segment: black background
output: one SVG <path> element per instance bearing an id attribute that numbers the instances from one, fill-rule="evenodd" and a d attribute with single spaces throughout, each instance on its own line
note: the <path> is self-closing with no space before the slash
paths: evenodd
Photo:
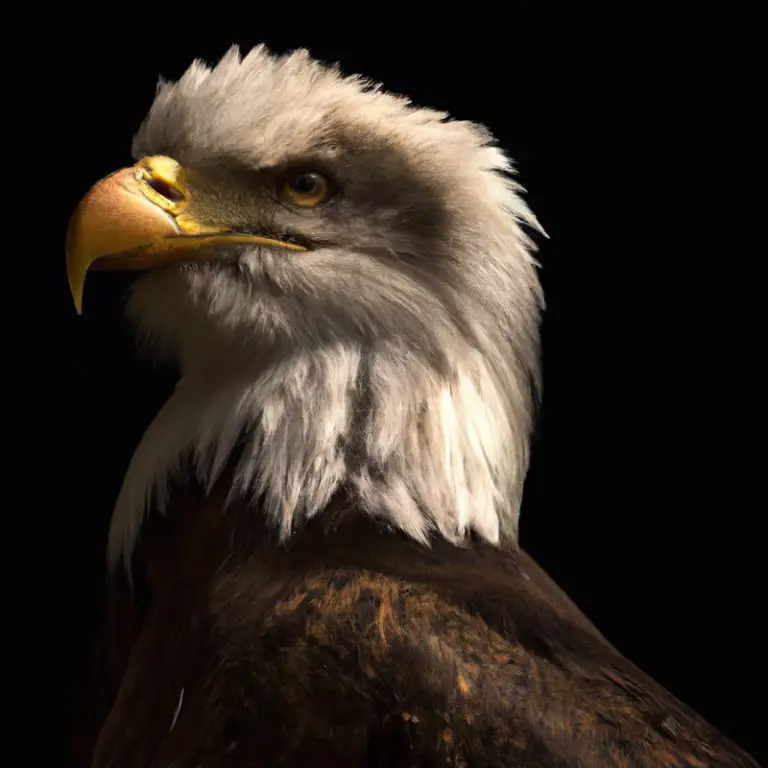
<path id="1" fill-rule="evenodd" d="M 134 6 L 47 20 L 22 60 L 26 102 L 9 102 L 22 127 L 6 161 L 22 160 L 24 271 L 6 282 L 8 305 L 18 308 L 7 338 L 22 341 L 18 354 L 9 342 L 10 379 L 22 383 L 21 399 L 39 422 L 25 422 L 17 479 L 27 495 L 11 497 L 30 529 L 20 554 L 34 553 L 26 565 L 14 566 L 21 594 L 20 642 L 34 653 L 39 676 L 28 692 L 30 719 L 37 722 L 41 701 L 48 724 L 45 747 L 59 748 L 70 687 L 82 668 L 86 639 L 98 612 L 107 521 L 129 454 L 174 381 L 171 375 L 138 360 L 118 313 L 125 283 L 101 274 L 87 285 L 85 317 L 76 318 L 66 286 L 63 245 L 67 220 L 78 199 L 96 179 L 128 162 L 131 137 L 153 98 L 157 76 L 178 77 L 195 56 L 214 61 L 235 41 L 245 50 L 260 41 L 279 51 L 301 46 L 351 72 L 361 72 L 420 103 L 487 124 L 517 163 L 528 201 L 551 237 L 538 243 L 548 307 L 543 332 L 545 392 L 521 522 L 522 542 L 622 652 L 760 759 L 765 753 L 758 689 L 762 690 L 763 577 L 757 521 L 766 506 L 749 495 L 751 445 L 745 438 L 741 357 L 750 328 L 739 315 L 739 277 L 726 265 L 721 245 L 700 234 L 715 226 L 715 211 L 686 207 L 700 181 L 683 170 L 684 159 L 700 150 L 711 160 L 718 148 L 683 126 L 685 101 L 702 76 L 682 38 L 664 35 L 665 19 L 643 18 L 627 6 L 603 13 L 584 3 L 474 3 L 451 10 L 448 6 L 287 4 L 273 8 L 210 3 L 204 12 L 182 7 L 161 17 L 154 9 Z"/>

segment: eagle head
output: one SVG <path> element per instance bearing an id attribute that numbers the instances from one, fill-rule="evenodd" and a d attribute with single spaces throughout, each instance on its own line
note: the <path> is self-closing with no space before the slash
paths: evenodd
<path id="1" fill-rule="evenodd" d="M 538 376 L 538 330 L 542 298 L 526 227 L 538 227 L 513 178 L 511 164 L 483 127 L 416 106 L 359 77 L 347 77 L 300 51 L 277 57 L 260 45 L 243 58 L 234 48 L 214 68 L 195 61 L 177 83 L 161 82 L 151 107 L 133 142 L 136 164 L 103 180 L 86 195 L 73 216 L 68 235 L 68 273 L 76 304 L 80 304 L 86 272 L 93 268 L 141 270 L 128 302 L 128 313 L 157 354 L 176 360 L 182 373 L 175 391 L 148 429 L 130 462 L 112 519 L 109 548 L 110 564 L 129 559 L 147 511 L 163 511 L 171 482 L 187 471 L 209 488 L 234 461 L 231 495 L 254 501 L 254 514 L 265 514 L 283 539 L 327 506 L 334 493 L 344 492 L 355 508 L 425 543 L 436 534 L 459 544 L 472 532 L 493 543 L 515 541 Z"/>

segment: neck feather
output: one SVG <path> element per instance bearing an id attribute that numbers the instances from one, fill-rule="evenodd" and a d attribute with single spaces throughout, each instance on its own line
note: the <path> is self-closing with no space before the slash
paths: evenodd
<path id="1" fill-rule="evenodd" d="M 424 544 L 436 533 L 457 544 L 472 531 L 491 543 L 515 539 L 522 486 L 527 467 L 531 409 L 529 393 L 502 386 L 483 356 L 468 349 L 439 371 L 388 342 L 372 349 L 340 344 L 254 369 L 213 376 L 203 370 L 188 371 L 145 433 L 129 465 L 112 519 L 108 556 L 110 569 L 130 560 L 147 513 L 166 510 L 171 483 L 190 479 L 210 489 L 238 450 L 230 497 L 253 502 L 254 514 L 266 514 L 269 523 L 285 540 L 306 520 L 322 512 L 335 492 L 344 487 L 364 513 L 384 520 Z"/>

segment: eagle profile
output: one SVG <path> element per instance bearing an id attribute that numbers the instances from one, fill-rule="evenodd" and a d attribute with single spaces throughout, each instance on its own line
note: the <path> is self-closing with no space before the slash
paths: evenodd
<path id="1" fill-rule="evenodd" d="M 315 62 L 303 50 L 278 58 L 260 46 L 243 58 L 233 49 L 212 69 L 196 61 L 177 83 L 162 83 L 132 146 L 136 164 L 99 181 L 74 211 L 67 238 L 67 271 L 76 306 L 81 309 L 86 272 L 99 269 L 140 270 L 127 311 L 155 353 L 179 365 L 179 383 L 135 450 L 116 503 L 108 543 L 110 594 L 76 739 L 78 764 L 135 768 L 250 766 L 754 766 L 752 759 L 622 657 L 517 545 L 517 524 L 538 384 L 538 329 L 543 300 L 528 232 L 539 224 L 520 196 L 509 161 L 485 129 L 383 92 L 378 86 Z"/>

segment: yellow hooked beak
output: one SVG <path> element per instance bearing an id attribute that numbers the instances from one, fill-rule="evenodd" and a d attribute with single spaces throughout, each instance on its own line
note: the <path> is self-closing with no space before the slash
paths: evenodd
<path id="1" fill-rule="evenodd" d="M 267 245 L 300 251 L 308 250 L 296 244 L 263 236 L 236 233 L 228 229 L 204 225 L 186 212 L 190 197 L 184 170 L 175 160 L 162 156 L 146 157 L 133 167 L 119 170 L 97 183 L 79 203 L 69 222 L 66 244 L 67 275 L 76 310 L 81 315 L 85 279 L 89 269 L 116 270 L 142 270 L 176 262 L 190 261 L 202 256 L 201 249 L 220 243 L 238 243 Z"/>

